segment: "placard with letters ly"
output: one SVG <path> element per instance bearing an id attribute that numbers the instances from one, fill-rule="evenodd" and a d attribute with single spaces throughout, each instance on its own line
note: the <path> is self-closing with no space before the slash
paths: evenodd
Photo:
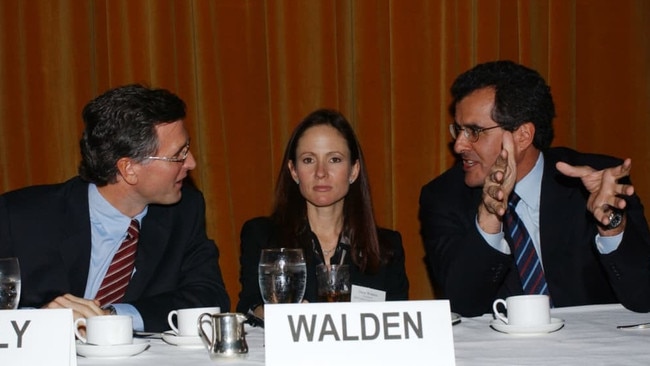
<path id="1" fill-rule="evenodd" d="M 417 361 L 427 365 L 455 365 L 455 358 L 449 300 L 417 300 L 415 301 L 391 301 L 385 302 L 274 304 L 265 304 L 265 357 L 267 366 L 338 365 L 369 364 L 375 366 L 394 366 L 406 363 L 410 365 Z"/>
<path id="2" fill-rule="evenodd" d="M 73 315 L 71 309 L 22 309 L 18 310 L 0 310 L 0 358 L 2 365 L 37 365 L 60 366 L 76 366 L 77 362 L 75 350 L 73 327 Z"/>

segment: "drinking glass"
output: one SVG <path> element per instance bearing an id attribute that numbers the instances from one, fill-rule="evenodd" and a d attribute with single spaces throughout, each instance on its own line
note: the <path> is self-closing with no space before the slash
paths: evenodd
<path id="1" fill-rule="evenodd" d="M 316 268 L 318 287 L 318 302 L 349 302 L 351 297 L 350 286 L 350 275 L 349 266 L 345 264 L 338 265 L 334 264 L 331 265 L 319 264 Z"/>
<path id="2" fill-rule="evenodd" d="M 21 280 L 18 259 L 14 257 L 8 258 L 0 258 L 0 310 L 7 309 L 16 309 L 19 303 L 21 287 Z"/>
<path id="3" fill-rule="evenodd" d="M 300 303 L 304 296 L 306 284 L 306 264 L 302 249 L 284 248 L 262 249 L 259 265 L 258 278 L 261 293 L 264 303 Z"/>

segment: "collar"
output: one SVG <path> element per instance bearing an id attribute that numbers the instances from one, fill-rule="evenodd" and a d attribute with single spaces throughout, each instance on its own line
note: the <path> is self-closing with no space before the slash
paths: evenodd
<path id="1" fill-rule="evenodd" d="M 110 235 L 120 236 L 124 234 L 128 228 L 132 218 L 124 215 L 107 201 L 99 192 L 96 185 L 89 182 L 88 189 L 89 210 L 91 223 L 94 227 L 102 228 Z M 144 217 L 148 211 L 148 206 L 141 212 L 133 217 L 135 219 L 141 224 Z"/>
<path id="2" fill-rule="evenodd" d="M 543 175 L 544 159 L 543 153 L 540 151 L 538 158 L 533 168 L 529 173 L 516 183 L 514 190 L 524 203 L 533 210 L 538 211 L 540 203 L 541 185 L 542 177 Z"/>

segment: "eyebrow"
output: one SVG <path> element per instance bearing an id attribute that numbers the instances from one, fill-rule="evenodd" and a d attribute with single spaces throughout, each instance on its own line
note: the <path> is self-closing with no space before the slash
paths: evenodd
<path id="1" fill-rule="evenodd" d="M 190 139 L 187 139 L 184 145 L 183 145 L 171 156 L 176 156 L 180 154 L 184 149 L 190 145 Z"/>
<path id="2" fill-rule="evenodd" d="M 325 155 L 328 156 L 335 154 L 341 155 L 345 155 L 345 153 L 341 151 L 337 150 L 333 150 L 333 151 L 326 152 Z M 318 155 L 318 153 L 310 151 L 307 151 L 297 155 L 297 157 L 301 157 L 307 155 Z"/>
<path id="3" fill-rule="evenodd" d="M 463 125 L 455 121 L 454 122 L 455 124 L 461 127 L 466 128 L 483 129 L 487 127 L 480 126 L 474 122 Z"/>

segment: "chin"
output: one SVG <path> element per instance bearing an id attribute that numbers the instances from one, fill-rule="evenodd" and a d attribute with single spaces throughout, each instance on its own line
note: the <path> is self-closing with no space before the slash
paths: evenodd
<path id="1" fill-rule="evenodd" d="M 162 199 L 157 203 L 159 204 L 166 205 L 170 205 L 178 203 L 181 200 L 182 196 L 180 193 L 181 192 L 177 192 L 179 193 L 173 196 L 169 196 Z"/>
<path id="2" fill-rule="evenodd" d="M 330 200 L 332 199 L 326 200 L 320 200 L 316 199 L 318 200 L 310 200 L 309 202 L 316 207 L 328 207 L 334 205 L 339 200 Z"/>
<path id="3" fill-rule="evenodd" d="M 485 178 L 483 178 L 472 176 L 466 176 L 464 181 L 467 186 L 472 188 L 476 188 L 481 187 L 484 185 Z"/>

